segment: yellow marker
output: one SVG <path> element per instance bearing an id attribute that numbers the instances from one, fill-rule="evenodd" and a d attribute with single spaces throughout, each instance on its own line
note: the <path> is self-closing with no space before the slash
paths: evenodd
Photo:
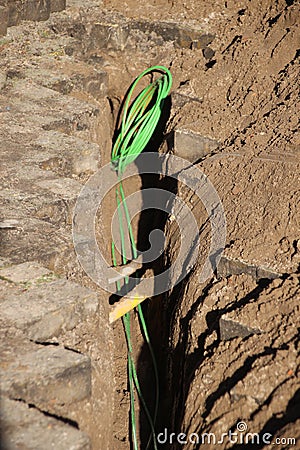
<path id="1" fill-rule="evenodd" d="M 133 299 L 129 298 L 124 298 L 114 306 L 113 310 L 110 312 L 109 317 L 109 323 L 113 323 L 115 321 L 120 318 L 128 312 L 133 309 L 139 304 L 144 301 L 147 297 L 140 296 L 136 295 Z"/>

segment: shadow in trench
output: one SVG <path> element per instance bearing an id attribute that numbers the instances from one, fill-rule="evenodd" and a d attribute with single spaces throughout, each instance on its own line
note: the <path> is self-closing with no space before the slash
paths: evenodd
<path id="1" fill-rule="evenodd" d="M 153 188 L 171 191 L 177 190 L 177 182 L 172 179 L 168 180 L 161 180 L 160 172 L 156 173 L 143 174 L 143 166 L 139 166 L 139 158 L 135 162 L 140 173 L 142 194 L 142 211 L 139 218 L 137 234 L 137 248 L 138 252 L 147 252 L 150 248 L 149 236 L 152 231 L 157 230 L 164 231 L 165 226 L 168 214 L 161 210 L 147 209 L 147 198 L 144 194 L 145 190 Z M 147 326 L 150 339 L 157 361 L 159 378 L 161 373 L 161 337 L 163 332 L 165 332 L 162 321 L 160 299 L 157 298 L 143 302 L 142 307 Z M 144 343 L 139 354 L 137 364 L 137 373 L 142 393 L 151 415 L 153 417 L 155 405 L 155 379 L 151 355 L 149 351 L 148 345 Z M 157 152 L 164 141 L 165 137 L 164 133 L 171 109 L 171 98 L 169 95 L 165 100 L 162 109 L 161 117 L 151 138 L 143 152 Z M 143 409 L 142 405 L 140 405 L 139 429 L 140 441 L 140 448 L 145 449 L 147 445 L 150 434 L 150 429 L 147 417 Z M 153 270 L 154 276 L 163 270 L 163 255 L 161 255 L 153 261 L 146 264 L 130 277 L 136 276 L 140 278 L 148 268 Z M 125 296 L 135 285 L 134 280 L 131 285 L 126 285 L 120 293 Z M 115 303 L 120 297 L 113 294 L 110 297 L 110 304 Z M 153 443 L 150 443 L 149 449 L 153 449 Z"/>
<path id="2" fill-rule="evenodd" d="M 162 311 L 161 295 L 141 303 L 146 321 L 150 339 L 156 359 L 160 384 L 159 388 L 162 394 L 162 387 L 164 383 L 162 379 L 162 358 L 163 352 L 161 346 L 165 340 L 163 336 L 166 331 L 163 321 Z M 152 417 L 155 409 L 155 378 L 151 355 L 147 344 L 145 342 L 142 347 L 138 358 L 137 369 L 142 390 L 145 401 Z M 150 250 L 151 245 L 149 240 L 149 236 L 152 231 L 157 230 L 164 232 L 168 215 L 165 211 L 156 209 L 145 209 L 140 216 L 138 226 L 138 232 L 137 247 L 139 252 L 145 252 Z M 161 178 L 160 173 L 154 174 L 141 174 L 142 188 L 143 207 L 147 208 L 147 201 L 144 194 L 146 189 L 159 189 L 172 192 L 177 192 L 177 180 L 171 179 Z M 162 111 L 161 119 L 158 124 L 149 143 L 143 152 L 157 152 L 164 140 L 164 131 L 170 115 L 171 107 L 171 99 L 169 95 L 165 101 Z M 149 425 L 148 420 L 141 405 L 140 414 L 140 445 L 142 449 L 146 449 L 151 431 Z M 149 268 L 153 270 L 153 276 L 159 275 L 164 270 L 163 253 L 153 261 L 143 265 L 143 272 Z M 160 411 L 158 411 L 157 425 L 160 421 Z M 137 164 L 141 173 L 144 167 L 139 167 L 137 159 Z M 155 448 L 151 442 L 149 449 Z M 161 201 L 156 203 L 161 204 Z"/>

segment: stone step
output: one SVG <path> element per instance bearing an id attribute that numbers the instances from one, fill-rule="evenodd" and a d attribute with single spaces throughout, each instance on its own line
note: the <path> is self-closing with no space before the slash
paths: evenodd
<path id="1" fill-rule="evenodd" d="M 77 181 L 71 178 L 59 178 L 53 172 L 41 170 L 35 167 L 19 166 L 19 167 L 6 170 L 6 175 L 2 178 L 3 189 L 0 195 L 2 202 L 1 212 L 3 219 L 22 218 L 28 217 L 40 219 L 60 227 L 65 224 L 71 224 L 73 209 L 78 195 L 82 189 L 82 185 Z M 12 182 L 15 182 L 13 187 Z"/>
<path id="2" fill-rule="evenodd" d="M 50 223 L 44 220 L 40 220 L 33 218 L 28 217 L 13 219 L 17 222 L 13 223 L 13 227 L 1 229 L 1 237 L 2 257 L 9 259 L 12 263 L 17 264 L 24 262 L 35 260 L 46 266 L 55 272 L 64 273 L 69 264 L 74 264 L 75 257 L 74 250 L 71 238 L 71 233 L 62 229 L 58 230 L 57 226 Z"/>
<path id="3" fill-rule="evenodd" d="M 91 450 L 89 437 L 81 431 L 53 417 L 48 416 L 36 409 L 22 402 L 13 400 L 3 397 L 1 401 L 0 418 L 1 416 L 1 434 L 2 448 L 6 450 L 15 450 L 21 448 L 24 450 L 38 450 L 36 449 L 51 450 L 54 448 L 58 450 Z"/>
<path id="4" fill-rule="evenodd" d="M 66 6 L 66 0 L 48 0 L 44 1 L 20 0 L 0 0 L 0 35 L 6 35 L 7 27 L 19 24 L 21 20 L 31 20 L 35 21 L 46 20 L 49 18 L 51 12 L 55 12 L 62 11 Z"/>
<path id="5" fill-rule="evenodd" d="M 73 404 L 89 398 L 91 394 L 91 362 L 89 357 L 73 351 L 68 350 L 60 346 L 53 345 L 43 346 L 27 341 L 16 335 L 6 336 L 3 340 L 3 330 L 1 330 L 2 337 L 0 347 L 2 373 L 0 382 L 2 394 L 12 399 L 21 400 L 51 414 L 57 414 L 70 418 L 70 409 Z"/>
<path id="6" fill-rule="evenodd" d="M 77 62 L 72 59 L 73 58 L 61 56 L 59 60 L 52 58 L 44 58 L 38 65 L 34 64 L 29 68 L 24 68 L 24 76 L 30 79 L 36 83 L 43 86 L 57 91 L 63 94 L 69 94 L 73 91 L 82 93 L 85 92 L 99 101 L 107 95 L 108 87 L 108 80 L 107 73 L 103 70 L 97 69 L 83 62 Z"/>
<path id="7" fill-rule="evenodd" d="M 132 49 L 133 46 L 142 47 L 147 41 L 149 46 L 160 45 L 171 42 L 178 48 L 195 48 L 205 50 L 214 39 L 215 35 L 192 23 L 187 23 L 183 24 L 179 21 L 150 21 L 142 19 L 129 19 L 119 13 L 112 11 L 104 11 L 93 5 L 86 9 L 80 8 L 81 4 L 77 5 L 79 12 L 75 19 L 63 13 L 60 17 L 52 18 L 52 23 L 58 33 L 66 32 L 70 35 L 75 36 L 82 42 L 82 48 L 90 54 L 98 50 L 105 50 L 122 51 L 125 49 Z"/>
<path id="8" fill-rule="evenodd" d="M 45 282 L 51 280 L 55 277 L 53 273 L 36 262 L 28 262 L 17 265 L 13 265 L 5 264 L 0 268 L 0 278 L 8 281 L 12 283 L 33 284 L 41 282 Z"/>
<path id="9" fill-rule="evenodd" d="M 99 114 L 99 108 L 95 105 L 70 97 L 66 97 L 55 91 L 38 85 L 28 80 L 18 80 L 11 85 L 6 87 L 5 91 L 5 95 L 0 93 L 0 105 L 6 105 L 9 97 L 9 109 L 7 113 L 2 115 L 4 130 L 11 127 L 18 128 L 32 126 L 41 128 L 45 130 L 53 130 L 60 131 L 67 134 L 71 134 L 77 131 L 82 131 L 89 130 L 93 125 Z"/>
<path id="10" fill-rule="evenodd" d="M 20 285 L 8 290 L 4 283 L 0 287 L 4 299 L 0 304 L 1 323 L 3 328 L 13 327 L 22 330 L 29 339 L 38 342 L 57 342 L 58 337 L 68 331 L 73 329 L 80 323 L 92 317 L 97 313 L 99 304 L 97 293 L 65 279 L 54 280 L 55 276 L 49 271 L 36 263 L 26 263 L 0 269 L 0 278 L 10 281 L 21 280 Z"/>
<path id="11" fill-rule="evenodd" d="M 51 170 L 60 175 L 69 177 L 75 175 L 80 176 L 86 173 L 90 174 L 96 171 L 100 163 L 100 147 L 95 143 L 90 143 L 81 139 L 58 132 L 54 131 L 43 131 L 33 143 L 33 150 L 28 154 L 24 155 L 26 162 L 38 163 L 40 167 L 46 170 Z"/>

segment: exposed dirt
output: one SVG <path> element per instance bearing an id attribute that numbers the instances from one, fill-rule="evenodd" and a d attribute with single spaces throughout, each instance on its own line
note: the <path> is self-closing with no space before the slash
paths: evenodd
<path id="1" fill-rule="evenodd" d="M 170 113 L 160 151 L 170 151 L 180 156 L 180 149 L 173 146 L 172 135 L 178 128 L 217 141 L 218 148 L 196 161 L 197 167 L 209 177 L 219 195 L 226 215 L 227 229 L 226 245 L 220 267 L 210 279 L 200 284 L 199 278 L 209 247 L 211 233 L 207 211 L 183 185 L 173 187 L 179 197 L 190 206 L 199 224 L 201 249 L 197 263 L 186 279 L 170 292 L 150 302 L 147 311 L 152 340 L 158 357 L 161 382 L 161 401 L 157 432 L 168 433 L 161 436 L 162 448 L 211 449 L 270 448 L 278 437 L 277 449 L 300 448 L 299 355 L 299 309 L 300 219 L 299 170 L 300 166 L 299 111 L 299 30 L 300 10 L 298 1 L 257 1 L 241 2 L 216 0 L 212 2 L 150 0 L 145 3 L 128 0 L 125 4 L 116 0 L 79 2 L 69 1 L 68 10 L 55 15 L 37 29 L 32 25 L 25 25 L 19 39 L 17 28 L 12 31 L 14 45 L 5 37 L 0 45 L 8 81 L 5 89 L 16 81 L 29 78 L 74 99 L 87 100 L 100 110 L 91 130 L 77 128 L 76 137 L 100 143 L 102 164 L 109 160 L 111 138 L 119 107 L 128 86 L 143 69 L 154 64 L 170 66 L 173 77 Z M 125 341 L 121 324 L 117 323 L 112 327 L 111 342 L 115 364 L 113 402 L 114 420 L 109 448 L 113 450 L 130 448 L 129 425 L 129 395 L 127 382 Z M 212 42 L 201 47 L 196 42 L 184 45 L 152 30 L 144 31 L 142 21 L 152 24 L 163 22 L 213 36 Z M 49 79 L 47 69 L 56 67 L 71 77 L 69 66 L 59 58 L 67 56 L 78 68 L 84 79 L 93 82 L 92 66 L 103 73 L 103 83 L 107 88 L 98 99 L 100 86 L 88 89 L 76 74 L 78 87 L 72 90 L 68 82 Z M 138 370 L 149 399 L 153 395 L 151 367 L 135 317 L 133 321 Z M 176 221 L 167 220 L 160 225 L 168 237 L 164 265 L 174 263 L 180 242 Z M 54 268 L 81 284 L 94 287 L 77 267 L 71 249 Z M 97 419 L 107 423 L 112 411 L 105 418 L 105 406 L 95 419 L 84 418 L 81 425 L 92 437 L 94 450 L 104 448 L 97 441 Z M 110 35 L 104 45 L 93 25 L 107 23 L 122 27 L 120 33 Z M 99 240 L 108 255 L 110 224 L 100 217 Z M 236 425 L 244 421 L 249 433 L 259 433 L 260 443 L 249 445 Z M 48 161 L 42 169 L 59 170 L 59 175 L 68 176 L 69 168 L 60 159 Z M 145 420 L 142 414 L 139 421 L 141 449 L 146 448 Z M 239 442 L 226 438 L 216 443 L 229 429 L 238 434 Z M 112 201 L 108 198 L 105 209 L 108 216 L 115 210 Z M 37 80 L 35 66 L 44 68 L 44 75 Z M 74 179 L 83 183 L 89 175 L 89 170 Z M 129 188 L 133 191 L 140 188 L 141 180 L 135 180 Z M 5 114 L 6 100 L 3 94 L 0 111 Z M 208 438 L 201 444 L 202 433 L 215 433 Z M 262 435 L 270 432 L 270 443 L 262 441 Z M 160 187 L 168 187 L 168 180 L 160 180 Z M 86 344 L 80 340 L 79 350 L 84 351 Z M 96 360 L 102 356 L 92 347 Z M 96 324 L 92 324 L 92 336 L 96 335 Z M 70 225 L 70 211 L 64 220 Z M 70 136 L 75 131 L 63 129 Z M 283 439 L 296 438 L 295 443 Z M 58 215 L 55 224 L 62 222 Z M 44 263 L 50 265 L 48 255 Z"/>
<path id="2" fill-rule="evenodd" d="M 198 281 L 203 262 L 202 258 L 187 280 L 170 295 L 156 300 L 164 304 L 159 314 L 155 313 L 159 307 L 151 304 L 155 319 L 151 320 L 154 335 L 162 328 L 160 351 L 167 356 L 162 379 L 165 395 L 160 425 L 161 431 L 168 429 L 168 436 L 161 436 L 166 448 L 200 448 L 198 444 L 189 442 L 188 435 L 198 432 L 201 443 L 201 433 L 213 433 L 217 439 L 230 430 L 236 431 L 239 439 L 243 438 L 236 428 L 238 422 L 244 421 L 251 433 L 272 433 L 271 443 L 276 437 L 299 437 L 299 384 L 296 379 L 299 374 L 298 342 L 299 274 L 299 157 L 300 144 L 298 130 L 299 104 L 299 8 L 298 2 L 250 2 L 214 1 L 206 4 L 194 1 L 150 2 L 143 4 L 127 1 L 125 7 L 117 1 L 107 0 L 104 4 L 134 19 L 174 21 L 189 26 L 199 26 L 216 37 L 205 51 L 193 48 L 179 49 L 170 45 L 157 48 L 149 44 L 144 55 L 133 59 L 125 54 L 126 67 L 135 74 L 140 62 L 170 64 L 174 79 L 173 92 L 190 99 L 178 105 L 174 93 L 170 120 L 167 131 L 181 127 L 219 141 L 220 145 L 215 155 L 208 155 L 199 165 L 215 186 L 224 206 L 227 222 L 227 242 L 225 256 L 230 262 L 225 279 L 218 276 L 202 285 Z M 178 247 L 178 236 L 175 225 L 167 221 L 168 251 L 166 261 L 174 261 Z M 191 205 L 202 226 L 208 215 L 202 206 L 194 203 L 190 193 L 180 187 L 177 194 Z M 209 231 L 202 228 L 202 255 L 206 254 Z M 237 323 L 242 327 L 236 334 L 221 333 L 224 326 L 235 329 Z M 217 448 L 236 448 L 237 444 L 226 439 Z M 205 438 L 201 448 L 216 448 L 216 443 Z M 279 448 L 293 448 L 293 444 L 282 439 Z M 187 437 L 180 437 L 186 444 L 175 442 L 179 432 L 187 433 Z M 254 448 L 272 448 L 262 441 Z M 278 274 L 278 280 L 268 280 L 270 274 Z M 241 440 L 239 445 L 246 448 L 248 442 Z"/>

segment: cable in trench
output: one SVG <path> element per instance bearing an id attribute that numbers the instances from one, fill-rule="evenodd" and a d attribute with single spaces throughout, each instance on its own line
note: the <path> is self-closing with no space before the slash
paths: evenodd
<path id="1" fill-rule="evenodd" d="M 134 238 L 130 215 L 127 207 L 125 194 L 122 183 L 122 176 L 128 164 L 132 163 L 148 144 L 160 119 L 164 102 L 170 91 L 172 83 L 172 77 L 170 71 L 163 66 L 153 66 L 142 72 L 134 81 L 130 87 L 124 100 L 120 124 L 112 150 L 111 157 L 111 163 L 118 175 L 119 182 L 116 188 L 116 200 L 121 244 L 122 262 L 125 266 L 129 259 L 125 249 L 125 233 L 128 233 L 131 249 L 132 259 L 136 259 L 138 255 L 136 244 Z M 133 302 L 132 307 L 136 307 L 143 336 L 149 348 L 154 370 L 156 388 L 154 413 L 151 414 L 142 393 L 134 361 L 130 322 L 130 311 L 123 314 L 121 310 L 117 316 L 122 318 L 126 337 L 128 358 L 128 379 L 130 395 L 130 409 L 132 441 L 134 450 L 138 450 L 134 394 L 136 390 L 149 423 L 151 432 L 146 449 L 150 448 L 151 441 L 155 450 L 157 450 L 155 431 L 155 425 L 157 417 L 159 401 L 159 386 L 158 371 L 154 352 L 150 341 L 146 323 L 143 313 L 141 303 Z M 149 84 L 131 101 L 134 90 L 141 79 L 145 76 L 159 71 L 161 76 Z M 117 266 L 116 244 L 112 240 L 112 265 Z M 117 281 L 117 290 L 120 291 L 120 281 Z M 128 284 L 128 277 L 124 278 L 124 283 Z M 124 216 L 122 213 L 121 206 L 123 208 Z"/>

